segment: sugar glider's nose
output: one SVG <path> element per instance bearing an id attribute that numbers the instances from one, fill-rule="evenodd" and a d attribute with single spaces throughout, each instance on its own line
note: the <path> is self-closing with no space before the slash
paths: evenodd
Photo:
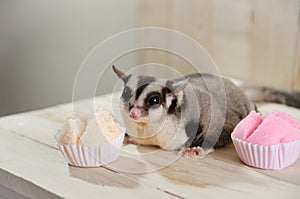
<path id="1" fill-rule="evenodd" d="M 136 120 L 140 119 L 143 115 L 144 114 L 144 110 L 140 108 L 133 107 L 133 109 L 132 107 L 129 113 L 129 115 L 132 119 Z"/>

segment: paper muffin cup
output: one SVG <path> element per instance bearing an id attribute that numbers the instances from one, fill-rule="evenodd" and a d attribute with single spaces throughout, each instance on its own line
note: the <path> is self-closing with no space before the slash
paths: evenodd
<path id="1" fill-rule="evenodd" d="M 296 140 L 292 142 L 276 144 L 277 145 L 263 146 L 249 143 L 241 140 L 232 136 L 233 143 L 240 159 L 246 164 L 250 166 L 263 169 L 278 170 L 283 169 L 289 166 L 295 162 L 299 158 L 300 152 L 300 139 Z"/>
<path id="2" fill-rule="evenodd" d="M 118 137 L 111 141 L 101 145 L 95 146 L 73 145 L 62 144 L 58 144 L 58 147 L 67 161 L 68 161 L 69 165 L 80 167 L 99 167 L 114 161 L 118 158 L 123 143 L 125 132 L 125 131 L 118 136 Z"/>

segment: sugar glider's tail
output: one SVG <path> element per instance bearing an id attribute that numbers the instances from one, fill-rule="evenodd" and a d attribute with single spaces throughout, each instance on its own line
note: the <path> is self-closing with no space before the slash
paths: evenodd
<path id="1" fill-rule="evenodd" d="M 279 89 L 271 87 L 265 86 L 243 85 L 244 84 L 240 85 L 240 86 L 245 93 L 249 98 L 251 100 L 254 102 L 272 102 L 276 103 L 283 104 L 294 107 L 300 109 L 300 91 L 284 89 Z"/>

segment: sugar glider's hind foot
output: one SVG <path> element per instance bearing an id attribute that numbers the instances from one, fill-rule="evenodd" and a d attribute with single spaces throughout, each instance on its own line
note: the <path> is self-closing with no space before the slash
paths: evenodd
<path id="1" fill-rule="evenodd" d="M 204 149 L 199 146 L 195 147 L 183 147 L 179 150 L 178 155 L 183 156 L 188 156 L 186 155 L 195 157 L 198 156 L 202 156 L 203 153 L 204 155 Z"/>
<path id="2" fill-rule="evenodd" d="M 194 146 L 196 147 L 183 147 L 179 150 L 178 155 L 181 156 L 188 156 L 192 157 L 203 158 L 210 153 L 214 151 L 214 149 L 208 149 L 204 150 L 203 148 L 199 146 Z"/>
<path id="3" fill-rule="evenodd" d="M 134 144 L 136 144 L 134 140 L 131 138 L 130 138 L 128 134 L 125 134 L 124 140 L 123 141 L 123 145 Z"/>

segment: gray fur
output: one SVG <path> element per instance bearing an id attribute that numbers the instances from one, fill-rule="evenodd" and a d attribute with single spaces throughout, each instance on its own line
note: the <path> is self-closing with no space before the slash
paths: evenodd
<path id="1" fill-rule="evenodd" d="M 246 94 L 229 79 L 208 74 L 192 74 L 180 79 L 170 80 L 162 80 L 147 76 L 122 76 L 122 79 L 126 79 L 124 86 L 130 88 L 131 94 L 131 98 L 125 102 L 123 99 L 123 114 L 125 125 L 129 134 L 137 144 L 154 145 L 167 149 L 177 149 L 180 147 L 187 147 L 200 146 L 205 149 L 218 148 L 222 147 L 231 142 L 231 134 L 236 125 L 253 110 L 257 110 L 255 106 L 249 99 Z M 159 119 L 155 122 L 151 120 L 149 124 L 141 126 L 132 121 L 128 116 L 129 110 L 133 107 L 143 108 L 145 113 L 150 115 L 151 111 L 155 112 L 147 103 L 147 97 L 153 93 L 159 93 L 161 100 L 160 110 L 161 114 Z M 281 95 L 274 94 L 279 100 L 272 99 L 273 101 L 295 105 L 299 105 L 299 95 L 292 98 L 282 92 Z M 220 85 L 216 82 L 223 82 L 225 90 L 225 96 L 220 91 Z M 158 134 L 152 135 L 147 135 L 158 130 Z M 160 124 L 167 120 L 167 125 Z M 266 89 L 266 91 L 275 93 L 274 91 Z M 173 137 L 168 135 L 174 133 Z M 139 138 L 143 135 L 146 137 Z M 159 112 L 157 108 L 156 112 Z"/>
<path id="2" fill-rule="evenodd" d="M 280 89 L 271 87 L 252 85 L 247 85 L 243 84 L 240 86 L 251 101 L 256 102 L 271 102 L 283 104 L 297 108 L 300 108 L 300 92 L 295 90 Z"/>
<path id="3" fill-rule="evenodd" d="M 255 106 L 242 91 L 241 89 L 234 84 L 229 80 L 225 78 L 220 78 L 224 84 L 225 91 L 226 95 L 225 109 L 222 109 L 222 107 L 215 107 L 221 111 L 216 111 L 217 115 L 212 115 L 212 106 L 211 97 L 217 99 L 217 105 L 223 106 L 225 104 L 220 100 L 224 100 L 220 94 L 220 85 L 216 84 L 220 77 L 212 75 L 206 74 L 193 74 L 193 75 L 186 76 L 190 78 L 189 83 L 195 87 L 193 89 L 197 91 L 197 104 L 182 104 L 183 107 L 188 108 L 189 106 L 193 107 L 198 105 L 200 112 L 199 124 L 197 130 L 197 132 L 193 139 L 190 139 L 188 143 L 186 143 L 188 147 L 195 146 L 201 146 L 205 149 L 214 147 L 217 148 L 222 147 L 231 142 L 231 138 L 230 135 L 234 128 L 238 123 L 242 119 L 248 115 L 251 110 L 255 110 Z M 215 127 L 212 132 L 207 135 L 209 126 L 210 125 L 216 126 Z M 225 117 L 225 121 L 223 125 L 223 123 L 218 123 L 217 118 L 222 118 L 220 117 Z M 188 122 L 187 125 L 191 124 L 195 126 L 195 121 L 191 118 Z M 212 89 L 208 90 L 208 83 Z M 222 128 L 220 135 L 218 128 Z M 210 121 L 212 117 L 215 121 Z M 187 130 L 192 128 L 187 126 Z M 189 131 L 194 131 L 194 127 Z M 191 132 L 186 132 L 187 134 L 191 134 Z M 203 143 L 204 139 L 208 141 Z"/>

